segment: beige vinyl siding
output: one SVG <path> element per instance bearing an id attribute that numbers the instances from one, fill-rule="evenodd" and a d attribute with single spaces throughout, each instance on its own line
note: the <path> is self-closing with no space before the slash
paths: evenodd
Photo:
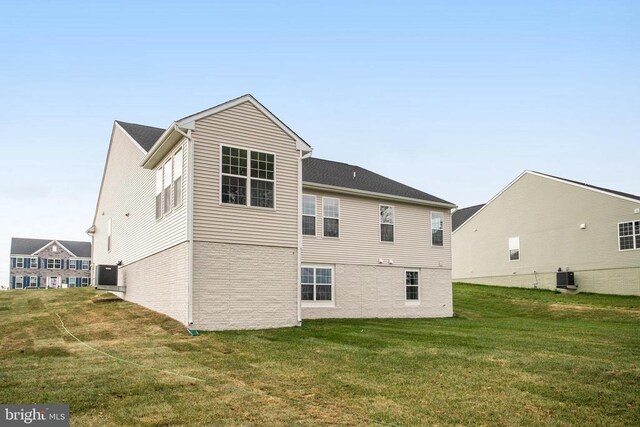
<path id="1" fill-rule="evenodd" d="M 297 247 L 298 231 L 298 178 L 299 156 L 295 142 L 283 131 L 248 101 L 232 108 L 196 121 L 196 127 L 193 133 L 195 157 L 194 162 L 194 240 L 285 247 Z M 275 154 L 275 209 L 240 206 L 220 203 L 220 150 L 222 145 L 271 153 Z"/>
<path id="2" fill-rule="evenodd" d="M 187 190 L 189 176 L 188 165 L 188 145 L 185 140 L 181 145 L 183 150 L 183 203 L 164 218 L 155 220 L 155 199 L 156 171 L 141 168 L 140 163 L 145 154 L 116 123 L 112 137 L 95 223 L 95 232 L 93 240 L 93 262 L 97 264 L 115 264 L 120 260 L 126 265 L 185 241 L 187 237 Z M 110 253 L 107 249 L 107 233 L 109 217 L 112 222 L 112 247 Z M 172 155 L 180 146 L 176 146 L 171 153 Z"/>
<path id="3" fill-rule="evenodd" d="M 425 206 L 344 194 L 306 190 L 303 185 L 303 194 L 316 195 L 316 236 L 303 236 L 302 263 L 335 263 L 365 265 L 379 265 L 378 260 L 383 259 L 386 265 L 390 258 L 396 266 L 409 266 L 417 268 L 451 268 L 451 253 L 450 238 L 451 222 L 449 210 Z M 324 238 L 322 229 L 323 217 L 322 197 L 340 198 L 340 238 Z M 394 242 L 380 242 L 379 205 L 394 206 Z M 431 211 L 443 212 L 444 221 L 444 244 L 440 247 L 432 247 L 431 242 Z"/>
<path id="4" fill-rule="evenodd" d="M 640 266 L 640 250 L 618 251 L 618 222 L 640 220 L 640 215 L 634 213 L 634 209 L 640 208 L 640 202 L 635 202 L 530 173 L 526 173 L 453 234 L 453 251 L 454 257 L 453 276 L 457 281 L 467 278 L 531 274 L 554 273 L 559 267 L 576 272 L 576 281 L 580 287 L 579 271 L 588 270 L 615 269 Z M 508 241 L 509 237 L 519 237 L 520 247 L 520 261 L 508 261 Z M 580 224 L 585 224 L 586 228 L 581 229 Z"/>

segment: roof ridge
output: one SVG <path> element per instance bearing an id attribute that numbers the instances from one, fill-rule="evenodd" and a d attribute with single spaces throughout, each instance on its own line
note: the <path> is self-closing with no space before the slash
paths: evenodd
<path id="1" fill-rule="evenodd" d="M 640 196 L 634 194 L 621 191 L 598 186 L 584 182 L 579 181 L 561 177 L 537 171 L 530 170 L 530 172 L 551 178 L 556 179 L 570 183 L 580 185 L 589 188 L 598 190 L 614 195 L 640 200 Z"/>

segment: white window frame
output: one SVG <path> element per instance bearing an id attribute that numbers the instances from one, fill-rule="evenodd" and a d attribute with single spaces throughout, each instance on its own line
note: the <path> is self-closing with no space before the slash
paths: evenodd
<path id="1" fill-rule="evenodd" d="M 387 204 L 379 204 L 378 217 L 379 215 L 379 242 L 387 244 L 391 244 L 395 243 L 396 232 L 395 219 L 395 206 Z M 382 225 L 392 225 L 392 241 L 386 241 L 382 240 Z M 392 221 L 389 223 L 383 222 L 382 213 L 382 208 L 384 207 L 391 208 L 391 213 L 392 211 L 391 217 Z"/>
<path id="2" fill-rule="evenodd" d="M 173 178 L 172 180 L 173 164 L 172 157 L 169 157 L 163 164 L 162 168 L 163 170 L 163 188 L 162 193 L 163 213 L 163 217 L 171 213 L 172 209 L 172 200 L 171 196 L 172 190 Z"/>
<path id="3" fill-rule="evenodd" d="M 431 211 L 430 218 L 430 237 L 431 247 L 439 248 L 443 248 L 444 246 L 444 213 L 442 212 L 435 211 Z M 433 233 L 434 229 L 433 224 L 434 217 L 438 217 L 436 216 L 440 216 L 441 222 L 441 227 L 440 231 L 442 231 L 442 244 L 440 245 L 435 245 L 433 239 Z"/>
<path id="4" fill-rule="evenodd" d="M 81 280 L 81 286 L 89 286 L 89 277 L 82 277 Z"/>
<path id="5" fill-rule="evenodd" d="M 155 205 L 155 216 L 156 220 L 160 220 L 163 216 L 163 166 L 160 166 L 156 171 L 156 186 L 155 201 L 154 199 Z"/>
<path id="6" fill-rule="evenodd" d="M 47 261 L 47 269 L 58 270 L 62 269 L 62 259 L 56 258 L 48 258 Z M 58 265 L 60 266 L 56 267 L 56 263 L 60 264 Z"/>
<path id="7" fill-rule="evenodd" d="M 81 260 L 81 270 L 89 270 L 90 268 L 90 260 Z"/>
<path id="8" fill-rule="evenodd" d="M 30 268 L 33 269 L 37 269 L 38 267 L 38 257 L 29 257 L 30 259 Z M 35 267 L 34 264 L 34 260 L 35 262 Z"/>
<path id="9" fill-rule="evenodd" d="M 640 246 L 638 243 L 638 239 L 640 239 L 640 234 L 635 233 L 635 223 L 640 221 L 636 220 L 632 220 L 630 221 L 623 221 L 618 223 L 616 227 L 617 231 L 617 244 L 619 252 L 623 252 L 635 250 L 640 250 Z M 631 237 L 633 241 L 633 248 L 622 249 L 620 243 L 621 237 Z M 628 224 L 631 223 L 631 230 L 632 234 L 625 236 L 620 236 L 620 225 L 624 224 Z"/>
<path id="10" fill-rule="evenodd" d="M 508 249 L 509 247 L 508 253 L 509 261 L 511 262 L 515 262 L 520 261 L 521 257 L 521 253 L 519 236 L 515 236 L 513 237 L 509 237 L 508 240 Z M 512 251 L 514 251 L 517 250 L 518 258 L 516 259 L 512 259 L 511 255 Z"/>
<path id="11" fill-rule="evenodd" d="M 341 208 L 340 198 L 332 197 L 322 197 L 322 238 L 333 239 L 341 239 L 341 222 L 340 218 Z M 324 221 L 325 218 L 334 219 L 338 219 L 338 236 L 325 236 L 325 232 Z M 336 200 L 338 209 L 338 217 L 325 216 L 325 206 L 327 200 Z"/>
<path id="12" fill-rule="evenodd" d="M 307 217 L 313 217 L 315 226 L 313 235 L 309 234 L 304 234 L 303 219 L 301 220 L 302 222 L 301 226 L 303 227 L 301 231 L 303 236 L 313 237 L 317 237 L 317 200 L 317 195 L 303 194 L 302 197 L 302 218 Z M 314 211 L 313 215 L 305 214 L 304 211 L 304 201 L 305 197 L 308 198 L 313 198 Z"/>
<path id="13" fill-rule="evenodd" d="M 333 265 L 319 264 L 301 264 L 300 270 L 303 268 L 313 268 L 314 272 L 314 299 L 315 297 L 317 283 L 316 282 L 316 269 L 329 269 L 331 272 L 331 300 L 302 300 L 302 271 L 300 271 L 300 283 L 298 299 L 300 298 L 302 308 L 303 307 L 321 307 L 328 308 L 335 307 L 335 289 L 336 285 L 335 280 L 335 269 Z M 320 285 L 326 285 L 325 283 Z"/>
<path id="14" fill-rule="evenodd" d="M 67 280 L 67 286 L 70 287 L 71 287 L 71 282 L 73 279 L 73 287 L 77 287 L 77 282 L 78 278 L 74 276 L 72 277 L 68 277 Z"/>
<path id="15" fill-rule="evenodd" d="M 52 248 L 52 252 L 56 253 L 57 251 L 58 253 L 58 249 L 57 245 L 53 245 Z"/>
<path id="16" fill-rule="evenodd" d="M 226 144 L 220 144 L 219 149 L 219 195 L 218 202 L 220 206 L 245 207 L 256 209 L 270 210 L 275 211 L 277 207 L 277 187 L 276 183 L 278 174 L 277 169 L 277 157 L 276 153 L 263 150 L 257 150 Z M 223 176 L 227 176 L 235 178 L 241 178 L 246 180 L 246 199 L 245 204 L 223 203 L 222 198 L 222 194 Z M 239 150 L 243 150 L 247 152 L 247 158 L 246 175 L 240 175 L 229 173 L 223 173 L 223 151 L 224 147 Z M 264 181 L 273 183 L 273 207 L 252 206 L 251 201 L 252 180 Z M 273 155 L 273 179 L 261 178 L 253 178 L 251 175 L 251 157 L 252 153 L 259 153 Z"/>
<path id="17" fill-rule="evenodd" d="M 173 153 L 172 158 L 173 169 L 172 170 L 173 174 L 172 179 L 172 189 L 171 191 L 173 200 L 172 203 L 174 210 L 178 208 L 182 205 L 183 201 L 183 191 L 184 183 L 182 178 L 184 174 L 184 152 L 182 147 Z M 179 178 L 180 180 L 179 188 L 176 182 Z"/>
<path id="18" fill-rule="evenodd" d="M 407 305 L 420 305 L 421 301 L 421 275 L 419 269 L 405 269 L 404 272 L 404 287 L 403 287 L 405 303 Z M 407 288 L 410 286 L 416 286 L 414 285 L 407 285 L 407 273 L 411 273 L 409 272 L 414 273 L 413 272 L 417 273 L 418 281 L 417 287 L 418 293 L 418 299 L 407 299 Z"/>
<path id="19" fill-rule="evenodd" d="M 13 277 L 15 277 L 14 288 L 15 289 L 24 289 L 24 276 L 19 276 L 17 275 Z M 18 278 L 20 283 L 20 285 L 18 288 Z"/>
<path id="20" fill-rule="evenodd" d="M 29 287 L 37 287 L 37 284 L 38 276 L 29 276 L 30 280 L 29 283 Z"/>
<path id="21" fill-rule="evenodd" d="M 111 252 L 112 244 L 112 218 L 108 218 L 107 227 L 107 252 Z"/>
<path id="22" fill-rule="evenodd" d="M 24 257 L 15 257 L 16 262 L 15 267 L 16 268 L 24 268 Z"/>
<path id="23" fill-rule="evenodd" d="M 70 258 L 69 261 L 69 270 L 77 270 L 77 258 Z"/>

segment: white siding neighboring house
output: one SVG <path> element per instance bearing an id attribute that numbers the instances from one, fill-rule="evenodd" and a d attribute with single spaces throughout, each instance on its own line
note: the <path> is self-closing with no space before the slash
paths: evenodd
<path id="1" fill-rule="evenodd" d="M 558 270 L 573 272 L 578 291 L 625 295 L 640 295 L 640 196 L 633 195 L 526 170 L 487 204 L 459 210 L 454 213 L 453 252 L 453 281 L 492 285 L 556 289 L 556 274 Z"/>
<path id="2" fill-rule="evenodd" d="M 177 121 L 165 129 L 115 121 L 94 221 L 89 231 L 93 236 L 95 264 L 118 264 L 120 293 L 125 298 L 170 316 L 195 329 L 208 330 L 269 328 L 297 325 L 302 318 L 331 317 L 431 317 L 452 315 L 451 292 L 450 203 L 355 166 L 310 158 L 311 147 L 249 94 Z M 310 197 L 314 196 L 313 215 L 308 215 Z M 315 236 L 309 236 L 311 216 L 314 220 Z"/>

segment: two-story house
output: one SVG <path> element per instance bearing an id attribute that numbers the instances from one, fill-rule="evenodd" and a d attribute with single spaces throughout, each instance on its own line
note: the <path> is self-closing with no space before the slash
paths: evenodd
<path id="1" fill-rule="evenodd" d="M 10 253 L 10 289 L 63 288 L 89 286 L 91 282 L 91 243 L 87 242 L 22 238 L 12 238 Z"/>
<path id="2" fill-rule="evenodd" d="M 450 222 L 451 203 L 353 165 L 311 158 L 311 147 L 252 96 L 246 95 L 176 121 L 165 129 L 115 121 L 93 222 L 88 232 L 93 236 L 93 263 L 119 265 L 119 293 L 126 299 L 168 315 L 195 329 L 208 330 L 284 327 L 299 324 L 303 318 L 338 317 L 437 317 L 452 316 Z"/>

